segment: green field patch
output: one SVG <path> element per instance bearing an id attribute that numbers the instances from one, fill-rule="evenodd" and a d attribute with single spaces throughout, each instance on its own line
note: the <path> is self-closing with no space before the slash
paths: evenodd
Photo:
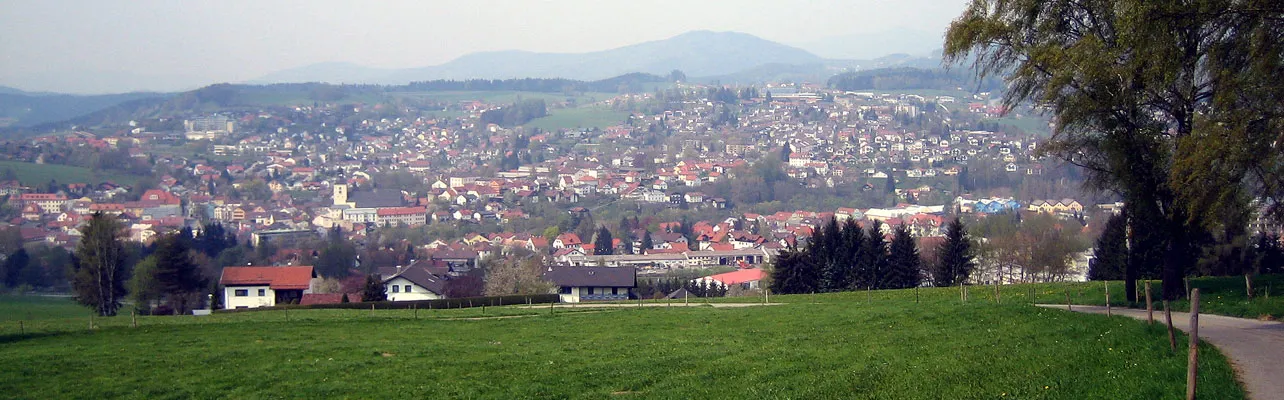
<path id="1" fill-rule="evenodd" d="M 605 107 L 590 106 L 585 107 L 550 110 L 548 116 L 533 120 L 526 124 L 527 127 L 537 128 L 549 131 L 554 131 L 562 129 L 579 129 L 602 128 L 623 124 L 630 114 L 626 112 L 613 110 Z"/>
<path id="2" fill-rule="evenodd" d="M 88 168 L 54 164 L 39 164 L 27 162 L 5 160 L 0 162 L 0 171 L 12 169 L 22 184 L 35 187 L 43 187 L 52 180 L 56 180 L 59 184 L 78 183 L 96 184 L 106 181 L 111 181 L 117 184 L 126 185 L 133 185 L 141 178 L 137 176 L 119 172 L 95 172 Z"/>

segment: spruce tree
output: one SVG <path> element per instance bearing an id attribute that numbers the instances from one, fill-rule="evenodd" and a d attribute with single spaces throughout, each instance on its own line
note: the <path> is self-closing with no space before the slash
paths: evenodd
<path id="1" fill-rule="evenodd" d="M 155 282 L 162 295 L 166 297 L 172 307 L 179 314 L 186 314 L 190 309 L 189 301 L 192 293 L 198 292 L 206 286 L 207 282 L 200 272 L 199 268 L 190 257 L 188 245 L 190 241 L 184 237 L 185 233 L 179 233 L 162 236 L 156 243 L 156 249 L 152 256 L 155 257 Z"/>
<path id="2" fill-rule="evenodd" d="M 1124 279 L 1128 261 L 1127 234 L 1127 219 L 1122 213 L 1109 218 L 1101 235 L 1096 241 L 1094 249 L 1094 258 L 1089 262 L 1088 279 L 1093 280 L 1119 280 Z"/>
<path id="3" fill-rule="evenodd" d="M 861 263 L 866 239 L 866 235 L 861 225 L 853 219 L 849 219 L 845 222 L 842 233 L 844 243 L 845 259 L 845 263 L 847 266 L 844 289 L 857 289 L 861 281 L 863 272 Z"/>
<path id="4" fill-rule="evenodd" d="M 614 253 L 613 240 L 611 233 L 605 226 L 601 226 L 598 230 L 594 242 L 594 255 L 611 255 Z"/>
<path id="5" fill-rule="evenodd" d="M 777 256 L 773 266 L 771 290 L 775 293 L 786 294 L 793 294 L 812 293 L 817 289 L 818 274 L 810 256 L 794 248 L 783 249 Z"/>
<path id="6" fill-rule="evenodd" d="M 890 245 L 888 260 L 888 266 L 884 281 L 884 288 L 896 289 L 917 287 L 921 283 L 922 263 L 914 240 L 906 225 L 902 224 L 895 229 L 893 240 Z"/>
<path id="7" fill-rule="evenodd" d="M 959 217 L 955 217 L 946 227 L 945 242 L 941 244 L 937 251 L 939 260 L 932 273 L 933 285 L 939 287 L 946 287 L 964 283 L 969 277 L 972 270 L 975 266 L 973 250 L 964 225 Z"/>
<path id="8" fill-rule="evenodd" d="M 386 286 L 379 275 L 375 274 L 369 274 L 366 278 L 362 293 L 362 302 L 387 301 Z"/>
<path id="9" fill-rule="evenodd" d="M 883 288 L 883 282 L 886 274 L 887 264 L 887 244 L 882 232 L 883 223 L 875 219 L 870 226 L 868 236 L 864 243 L 859 262 L 860 276 L 856 284 L 858 288 L 868 288 L 879 289 Z"/>
<path id="10" fill-rule="evenodd" d="M 652 249 L 654 244 L 649 230 L 646 230 L 643 237 L 641 241 L 641 248 L 639 253 L 644 253 L 648 250 Z"/>

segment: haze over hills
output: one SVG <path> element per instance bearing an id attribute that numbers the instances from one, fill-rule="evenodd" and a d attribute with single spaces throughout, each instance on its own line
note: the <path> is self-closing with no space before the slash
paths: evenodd
<path id="1" fill-rule="evenodd" d="M 893 54 L 907 54 L 913 56 L 928 56 L 941 48 L 943 41 L 942 33 L 934 33 L 902 28 L 878 32 L 864 33 L 828 37 L 817 40 L 794 44 L 798 47 L 828 59 L 869 60 L 883 57 Z"/>
<path id="2" fill-rule="evenodd" d="M 585 53 L 539 53 L 524 51 L 505 51 L 473 53 L 437 66 L 388 70 L 363 67 L 347 63 L 323 63 L 273 73 L 249 83 L 323 82 L 348 83 L 402 84 L 409 82 L 442 79 L 558 78 L 596 80 L 633 72 L 666 74 L 675 69 L 681 70 L 688 76 L 710 76 L 730 74 L 767 64 L 803 65 L 821 63 L 822 58 L 804 50 L 759 38 L 748 34 L 733 32 L 694 31 L 667 39 L 636 44 L 608 50 Z"/>

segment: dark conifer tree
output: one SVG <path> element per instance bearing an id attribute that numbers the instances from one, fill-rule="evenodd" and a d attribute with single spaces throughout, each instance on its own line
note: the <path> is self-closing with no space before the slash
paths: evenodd
<path id="1" fill-rule="evenodd" d="M 887 244 L 882 232 L 883 223 L 875 219 L 870 226 L 868 236 L 864 243 L 859 262 L 860 275 L 856 284 L 856 288 L 868 288 L 879 289 L 883 288 L 883 281 L 885 277 L 887 266 Z"/>
<path id="2" fill-rule="evenodd" d="M 613 243 L 613 239 L 610 231 L 603 225 L 598 230 L 594 242 L 594 255 L 612 255 L 614 252 Z"/>
<path id="3" fill-rule="evenodd" d="M 970 240 L 967 235 L 966 230 L 960 218 L 956 217 L 947 225 L 945 242 L 941 244 L 937 251 L 939 260 L 933 269 L 932 277 L 934 286 L 945 287 L 961 284 L 966 281 L 975 265 Z"/>
<path id="4" fill-rule="evenodd" d="M 1109 217 L 1101 236 L 1097 240 L 1093 251 L 1094 257 L 1089 263 L 1088 280 L 1120 280 L 1124 279 L 1128 261 L 1127 234 L 1127 218 L 1123 213 Z"/>
<path id="5" fill-rule="evenodd" d="M 379 275 L 375 274 L 371 274 L 366 276 L 366 281 L 363 288 L 362 295 L 362 302 L 382 301 L 386 301 L 387 297 L 386 290 L 386 286 Z"/>
<path id="6" fill-rule="evenodd" d="M 883 287 L 891 289 L 912 288 L 920 285 L 922 278 L 922 263 L 914 239 L 906 225 L 900 224 L 895 230 L 893 239 L 889 246 L 888 267 L 885 275 Z"/>
<path id="7" fill-rule="evenodd" d="M 644 252 L 653 248 L 653 240 L 650 231 L 646 230 L 642 239 L 641 240 L 641 249 L 640 253 Z"/>
<path id="8" fill-rule="evenodd" d="M 794 248 L 789 248 L 781 251 L 777 256 L 774 262 L 771 290 L 776 293 L 789 294 L 811 293 L 816 291 L 818 278 L 817 268 L 812 263 L 812 257 Z"/>
<path id="9" fill-rule="evenodd" d="M 156 249 L 153 255 L 156 260 L 156 267 L 155 278 L 161 293 L 168 298 L 170 304 L 179 314 L 186 314 L 190 309 L 190 295 L 206 287 L 207 281 L 202 275 L 199 268 L 191 258 L 188 245 L 191 241 L 190 233 L 181 232 L 163 236 L 156 243 Z"/>

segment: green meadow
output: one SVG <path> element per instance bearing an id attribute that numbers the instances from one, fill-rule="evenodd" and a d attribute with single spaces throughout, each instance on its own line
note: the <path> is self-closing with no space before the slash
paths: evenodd
<path id="1" fill-rule="evenodd" d="M 771 296 L 772 305 L 717 309 L 693 298 L 691 307 L 674 307 L 664 302 L 614 308 L 517 306 L 439 310 L 279 310 L 176 317 L 140 317 L 134 329 L 129 315 L 95 319 L 92 331 L 88 314 L 24 321 L 19 335 L 21 298 L 0 297 L 0 354 L 0 392 L 23 398 L 633 398 L 1081 399 L 1087 398 L 1140 399 L 1181 398 L 1185 390 L 1185 350 L 1169 351 L 1164 329 L 1131 319 L 1036 308 L 1018 297 L 1019 287 L 1002 294 L 998 305 L 976 286 L 968 303 L 962 302 L 956 288 Z M 1209 345 L 1200 349 L 1200 399 L 1242 399 L 1244 395 L 1225 359 Z M 762 298 L 716 299 L 720 301 L 763 302 Z"/>

